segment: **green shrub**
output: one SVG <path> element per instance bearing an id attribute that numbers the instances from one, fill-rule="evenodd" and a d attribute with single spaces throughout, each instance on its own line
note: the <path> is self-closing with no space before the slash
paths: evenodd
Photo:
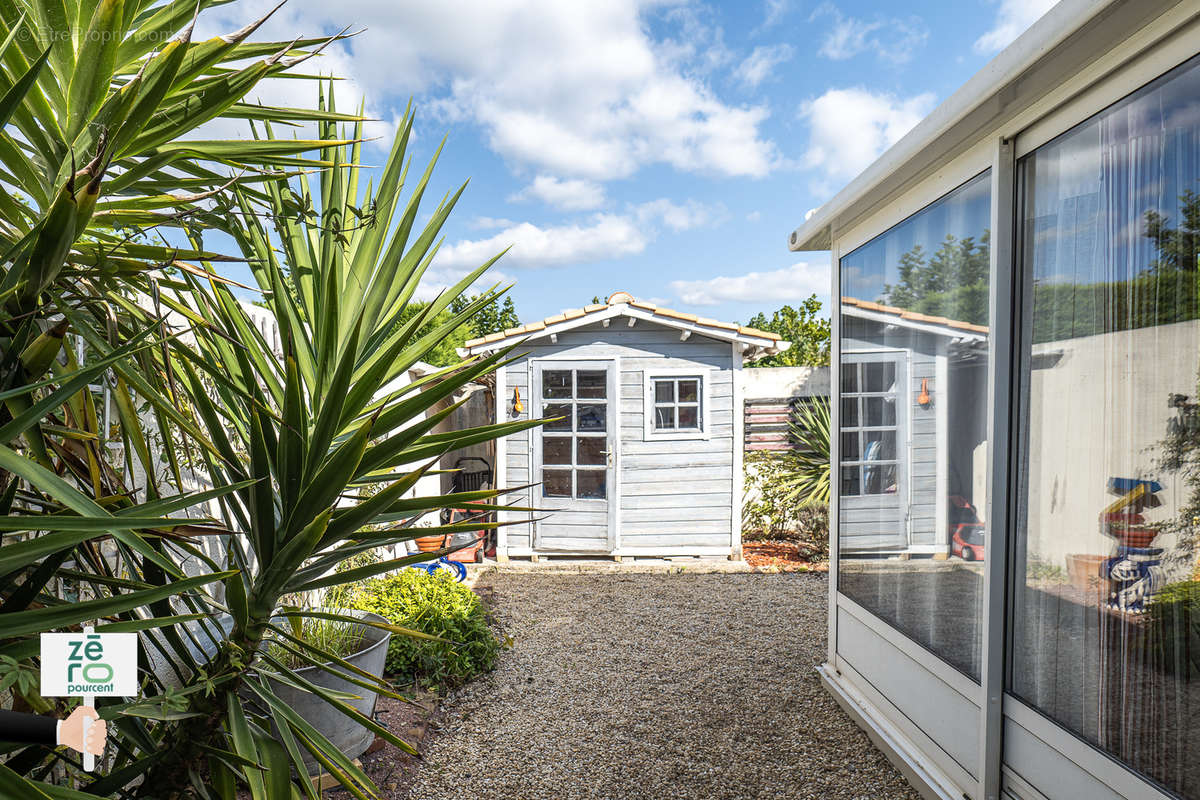
<path id="1" fill-rule="evenodd" d="M 746 497 L 743 506 L 743 540 L 747 542 L 760 541 L 792 541 L 801 545 L 810 561 L 820 561 L 828 558 L 829 536 L 828 505 L 806 502 L 797 495 L 789 481 L 784 455 L 771 452 L 747 454 L 745 462 Z"/>
<path id="2" fill-rule="evenodd" d="M 502 644 L 489 628 L 487 616 L 479 597 L 468 588 L 458 583 L 447 572 L 440 570 L 433 577 L 423 570 L 405 569 L 395 574 L 365 582 L 357 587 L 349 599 L 353 608 L 376 613 L 396 624 L 441 637 L 447 641 L 434 641 L 399 635 L 391 636 L 387 659 L 387 672 L 400 680 L 416 682 L 429 686 L 451 686 L 459 684 L 493 668 Z"/>
<path id="3" fill-rule="evenodd" d="M 1148 643 L 1158 651 L 1155 655 L 1161 658 L 1163 669 L 1168 673 L 1194 677 L 1200 674 L 1200 581 L 1185 581 L 1168 585 L 1148 604 Z"/>

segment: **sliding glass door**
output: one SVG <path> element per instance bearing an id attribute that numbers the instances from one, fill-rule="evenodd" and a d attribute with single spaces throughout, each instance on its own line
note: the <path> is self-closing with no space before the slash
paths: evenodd
<path id="1" fill-rule="evenodd" d="M 1018 164 L 1020 251 L 1025 296 L 1021 383 L 1022 449 L 1014 549 L 1009 689 L 1013 694 L 1066 729 L 1182 797 L 1200 797 L 1200 280 L 1200 64 L 1197 57 L 1024 157 Z"/>

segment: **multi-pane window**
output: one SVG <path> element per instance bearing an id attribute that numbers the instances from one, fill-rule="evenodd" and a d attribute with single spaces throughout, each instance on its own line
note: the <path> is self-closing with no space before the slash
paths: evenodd
<path id="1" fill-rule="evenodd" d="M 607 429 L 607 371 L 592 369 L 561 369 L 542 372 L 542 416 L 551 420 L 542 425 L 543 496 L 548 497 L 587 499 L 605 499 L 607 495 L 608 434 Z"/>
<path id="2" fill-rule="evenodd" d="M 699 431 L 702 425 L 701 378 L 697 376 L 667 377 L 653 379 L 653 426 L 655 431 Z"/>
<path id="3" fill-rule="evenodd" d="M 897 369 L 894 361 L 844 363 L 842 369 L 841 418 L 841 496 L 852 496 L 888 494 L 897 492 Z"/>

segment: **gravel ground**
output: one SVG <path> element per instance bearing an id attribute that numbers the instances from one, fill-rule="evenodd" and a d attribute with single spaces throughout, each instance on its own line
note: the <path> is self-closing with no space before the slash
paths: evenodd
<path id="1" fill-rule="evenodd" d="M 714 800 L 789 798 L 919 800 L 919 796 L 822 689 L 814 669 L 825 653 L 827 585 L 825 576 L 789 574 L 617 575 L 501 574 L 482 575 L 478 586 L 494 591 L 494 612 L 514 643 L 495 671 L 446 699 L 443 731 L 432 741 L 409 799 L 541 800 L 675 798 Z"/>

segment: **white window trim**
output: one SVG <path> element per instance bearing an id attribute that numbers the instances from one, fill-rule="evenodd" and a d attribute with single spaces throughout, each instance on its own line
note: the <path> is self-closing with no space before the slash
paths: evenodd
<path id="1" fill-rule="evenodd" d="M 711 412 L 710 389 L 714 369 L 707 367 L 696 368 L 673 368 L 647 369 L 642 372 L 644 436 L 645 441 L 709 440 L 710 436 L 710 416 Z M 699 416 L 700 426 L 699 430 L 656 430 L 653 425 L 654 413 L 654 381 L 658 379 L 696 377 L 701 381 L 699 394 L 700 406 Z"/>

